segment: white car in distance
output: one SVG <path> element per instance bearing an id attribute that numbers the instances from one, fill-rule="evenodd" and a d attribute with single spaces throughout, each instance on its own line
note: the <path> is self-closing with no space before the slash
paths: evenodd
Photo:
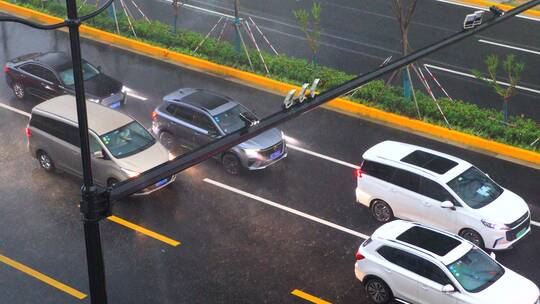
<path id="1" fill-rule="evenodd" d="M 493 255 L 489 255 L 475 245 L 460 237 L 422 224 L 399 220 L 395 220 L 380 227 L 359 248 L 356 254 L 355 275 L 363 284 L 368 298 L 372 303 L 385 304 L 395 300 L 400 303 L 436 304 L 540 304 L 539 288 L 531 281 L 498 263 Z"/>
<path id="2" fill-rule="evenodd" d="M 408 144 L 392 141 L 384 141 L 368 149 L 363 155 L 363 163 L 356 173 L 357 178 L 356 201 L 370 208 L 372 215 L 377 221 L 386 223 L 395 217 L 424 223 L 459 235 L 472 242 L 479 247 L 494 250 L 509 249 L 516 242 L 530 232 L 530 212 L 528 206 L 523 199 L 509 190 L 500 186 L 486 174 L 468 162 L 452 156 L 432 150 Z"/>

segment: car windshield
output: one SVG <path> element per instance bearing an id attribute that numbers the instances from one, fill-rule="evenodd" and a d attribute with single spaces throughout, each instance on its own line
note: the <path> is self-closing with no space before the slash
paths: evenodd
<path id="1" fill-rule="evenodd" d="M 498 280 L 504 273 L 504 269 L 496 262 L 480 249 L 476 248 L 473 248 L 465 255 L 456 261 L 446 266 L 455 278 L 465 290 L 474 293 L 485 289 Z"/>
<path id="2" fill-rule="evenodd" d="M 472 167 L 446 184 L 467 204 L 472 208 L 477 209 L 483 207 L 497 199 L 502 194 L 503 189 L 499 186 L 480 170 L 475 167 Z"/>
<path id="3" fill-rule="evenodd" d="M 154 144 L 155 140 L 147 130 L 137 122 L 133 120 L 133 122 L 106 134 L 100 137 L 102 141 L 113 156 L 117 158 L 122 158 L 142 151 Z"/>
<path id="4" fill-rule="evenodd" d="M 71 66 L 59 72 L 59 75 L 63 83 L 68 86 L 74 85 L 74 79 L 73 70 Z M 86 80 L 90 79 L 96 76 L 100 73 L 99 70 L 88 63 L 83 61 L 82 65 L 83 71 L 83 79 Z"/>
<path id="5" fill-rule="evenodd" d="M 247 112 L 251 117 L 255 116 L 244 107 L 240 105 L 237 105 L 232 108 L 228 110 L 213 117 L 214 119 L 226 134 L 234 132 L 244 127 L 245 127 L 245 123 L 242 119 L 240 115 Z"/>

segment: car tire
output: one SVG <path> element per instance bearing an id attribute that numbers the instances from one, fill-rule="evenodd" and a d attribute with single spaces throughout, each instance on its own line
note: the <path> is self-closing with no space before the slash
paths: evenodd
<path id="1" fill-rule="evenodd" d="M 107 187 L 110 188 L 112 187 L 119 182 L 116 178 L 109 178 L 107 181 Z"/>
<path id="2" fill-rule="evenodd" d="M 385 304 L 389 303 L 393 299 L 393 295 L 391 290 L 387 284 L 382 280 L 378 278 L 371 278 L 366 282 L 364 286 L 366 294 L 368 298 L 372 303 L 379 304 Z"/>
<path id="3" fill-rule="evenodd" d="M 472 229 L 467 228 L 460 230 L 459 236 L 469 241 L 474 244 L 478 247 L 484 250 L 485 246 L 482 236 L 479 233 Z"/>
<path id="4" fill-rule="evenodd" d="M 370 208 L 371 212 L 372 215 L 374 219 L 381 223 L 386 223 L 392 220 L 394 217 L 393 211 L 391 207 L 384 201 L 379 199 L 375 199 L 372 203 Z"/>
<path id="5" fill-rule="evenodd" d="M 168 150 L 172 152 L 177 152 L 174 150 L 176 150 L 174 138 L 172 134 L 166 131 L 163 131 L 159 133 L 159 140 L 164 147 Z M 173 154 L 177 155 L 174 153 L 173 153 Z"/>
<path id="6" fill-rule="evenodd" d="M 238 175 L 240 174 L 242 169 L 242 165 L 239 158 L 234 154 L 230 153 L 228 153 L 223 156 L 222 160 L 222 164 L 226 172 L 232 175 Z"/>
<path id="7" fill-rule="evenodd" d="M 11 87 L 16 98 L 20 100 L 24 99 L 26 96 L 26 91 L 24 85 L 19 81 L 13 81 Z"/>
<path id="8" fill-rule="evenodd" d="M 45 152 L 44 151 L 40 151 L 37 153 L 37 157 L 40 167 L 44 169 L 44 170 L 48 172 L 52 172 L 55 170 L 55 166 L 53 161 L 49 155 Z"/>

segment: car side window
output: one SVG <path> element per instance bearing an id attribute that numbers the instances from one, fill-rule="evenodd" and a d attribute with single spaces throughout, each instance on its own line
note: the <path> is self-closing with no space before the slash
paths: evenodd
<path id="1" fill-rule="evenodd" d="M 362 164 L 361 170 L 367 174 L 380 179 L 390 182 L 395 172 L 395 168 L 375 162 L 366 160 L 364 160 Z"/>
<path id="2" fill-rule="evenodd" d="M 78 147 L 80 147 L 80 139 L 77 127 L 67 124 L 58 120 L 36 114 L 32 114 L 30 125 L 51 135 L 69 143 Z"/>
<path id="3" fill-rule="evenodd" d="M 444 285 L 451 284 L 451 282 L 447 275 L 438 267 L 433 263 L 422 258 L 418 259 L 419 264 L 418 268 L 421 272 L 419 274 L 427 279 L 428 279 L 444 286 Z"/>
<path id="4" fill-rule="evenodd" d="M 53 83 L 57 83 L 58 82 L 57 78 L 54 74 L 53 72 L 46 68 L 33 64 L 28 64 L 23 66 L 22 65 L 21 69 L 35 76 L 45 80 Z"/>
<path id="5" fill-rule="evenodd" d="M 90 152 L 93 153 L 97 152 L 102 150 L 102 147 L 97 140 L 94 135 L 89 134 Z"/>
<path id="6" fill-rule="evenodd" d="M 447 201 L 451 201 L 455 206 L 461 206 L 453 196 L 442 186 L 436 182 L 424 177 L 420 177 L 420 186 L 419 193 L 423 195 L 431 198 L 440 202 Z"/>
<path id="7" fill-rule="evenodd" d="M 216 130 L 215 126 L 210 120 L 207 116 L 201 113 L 196 112 L 194 115 L 194 125 L 205 130 L 210 131 L 214 131 Z"/>
<path id="8" fill-rule="evenodd" d="M 420 176 L 418 175 L 405 170 L 399 169 L 396 168 L 396 172 L 393 177 L 392 182 L 394 184 L 414 192 L 418 192 L 419 191 L 420 183 Z"/>
<path id="9" fill-rule="evenodd" d="M 195 111 L 191 109 L 177 105 L 174 112 L 174 116 L 179 119 L 183 121 L 188 123 L 193 124 L 193 122 Z"/>
<path id="10" fill-rule="evenodd" d="M 420 272 L 419 265 L 419 258 L 416 256 L 405 251 L 395 248 L 387 246 L 383 246 L 376 251 L 387 260 L 392 263 L 408 270 L 417 274 L 421 273 Z"/>

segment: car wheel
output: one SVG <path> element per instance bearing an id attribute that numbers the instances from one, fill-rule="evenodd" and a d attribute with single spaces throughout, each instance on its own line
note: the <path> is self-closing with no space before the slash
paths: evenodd
<path id="1" fill-rule="evenodd" d="M 40 165 L 45 171 L 50 172 L 54 171 L 55 165 L 54 167 L 54 163 L 50 157 L 46 152 L 42 151 L 39 151 L 37 157 Z"/>
<path id="2" fill-rule="evenodd" d="M 184 153 L 182 153 L 182 149 L 178 147 L 175 143 L 175 140 L 172 134 L 166 131 L 160 132 L 159 139 L 159 140 L 165 148 L 171 152 L 175 157 L 180 155 Z"/>
<path id="3" fill-rule="evenodd" d="M 240 174 L 241 170 L 241 163 L 238 157 L 232 153 L 228 153 L 223 156 L 222 161 L 223 166 L 226 172 L 232 175 L 236 175 Z"/>
<path id="4" fill-rule="evenodd" d="M 380 304 L 386 304 L 390 302 L 393 297 L 392 293 L 390 289 L 386 283 L 380 279 L 374 278 L 367 281 L 365 285 L 365 290 L 368 297 L 373 303 Z"/>
<path id="5" fill-rule="evenodd" d="M 385 201 L 376 199 L 378 200 L 374 200 L 371 206 L 371 212 L 373 217 L 379 222 L 384 223 L 388 222 L 393 219 L 394 216 L 391 208 Z"/>
<path id="6" fill-rule="evenodd" d="M 109 178 L 107 181 L 107 186 L 108 188 L 112 187 L 119 182 L 117 179 L 113 178 Z"/>
<path id="7" fill-rule="evenodd" d="M 24 99 L 26 95 L 25 89 L 23 84 L 21 82 L 17 81 L 15 81 L 14 83 L 13 81 L 12 88 L 13 92 L 17 99 Z"/>
<path id="8" fill-rule="evenodd" d="M 464 229 L 459 233 L 459 237 L 460 236 L 467 240 L 471 242 L 480 248 L 484 249 L 484 243 L 483 239 L 479 233 L 471 229 L 466 228 L 468 229 Z"/>

